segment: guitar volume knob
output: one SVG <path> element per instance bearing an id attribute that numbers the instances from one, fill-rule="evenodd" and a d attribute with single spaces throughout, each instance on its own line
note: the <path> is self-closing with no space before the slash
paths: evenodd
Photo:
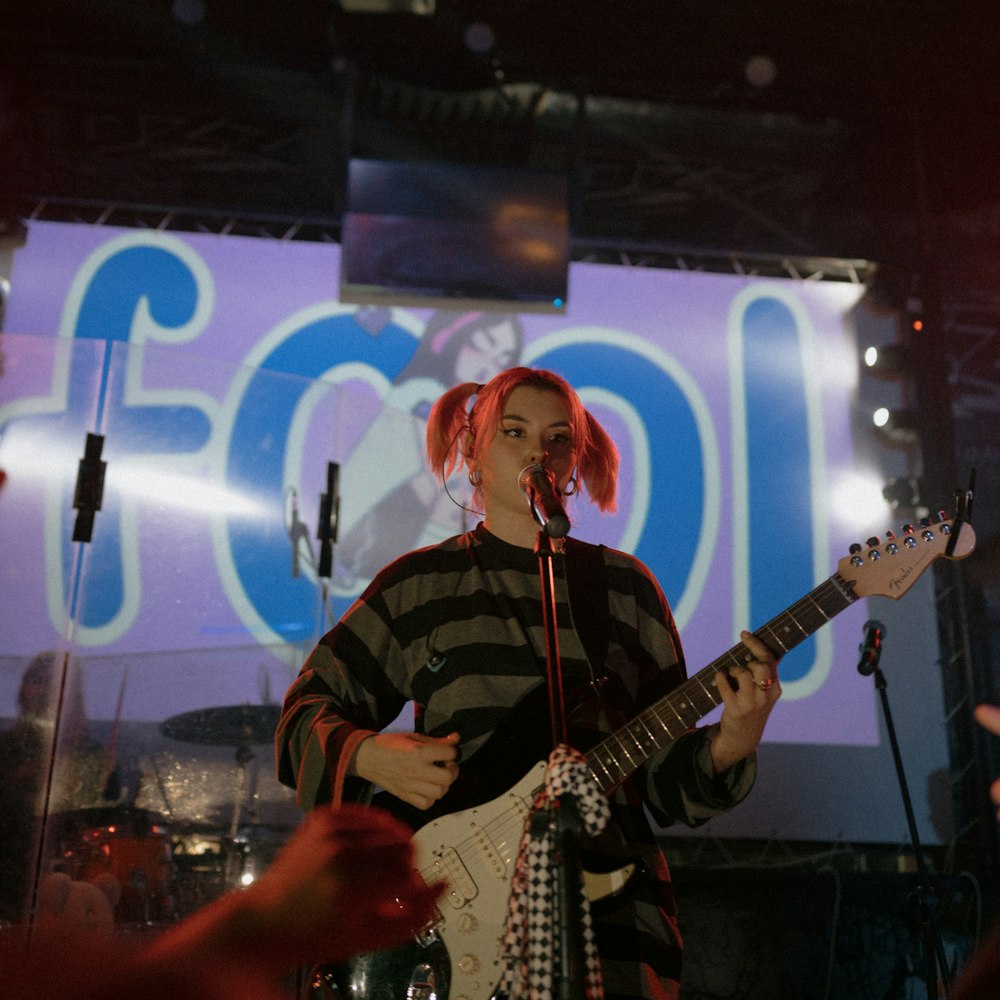
<path id="1" fill-rule="evenodd" d="M 458 961 L 458 967 L 461 972 L 466 975 L 473 975 L 479 970 L 480 964 L 478 958 L 471 954 L 464 954 Z"/>

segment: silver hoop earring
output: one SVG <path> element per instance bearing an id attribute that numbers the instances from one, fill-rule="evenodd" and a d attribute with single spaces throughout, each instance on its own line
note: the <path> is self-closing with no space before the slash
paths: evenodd
<path id="1" fill-rule="evenodd" d="M 479 470 L 472 470 L 470 469 L 468 473 L 468 482 L 475 488 L 480 487 L 482 482 L 482 472 Z"/>
<path id="2" fill-rule="evenodd" d="M 567 482 L 567 487 L 562 490 L 563 496 L 570 496 L 575 495 L 578 491 L 578 479 L 574 476 L 570 476 Z M 571 483 L 572 488 L 569 487 Z"/>

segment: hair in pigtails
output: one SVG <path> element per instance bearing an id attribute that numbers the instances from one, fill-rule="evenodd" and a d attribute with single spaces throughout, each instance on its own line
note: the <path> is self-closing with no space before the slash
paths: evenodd
<path id="1" fill-rule="evenodd" d="M 476 437 L 489 442 L 500 424 L 506 402 L 513 390 L 522 385 L 559 394 L 569 408 L 580 479 L 590 498 L 603 512 L 615 511 L 619 458 L 617 448 L 608 434 L 584 407 L 575 389 L 558 374 L 545 370 L 515 367 L 498 374 L 484 386 L 473 383 L 464 383 L 444 393 L 432 407 L 427 428 L 427 454 L 433 472 L 444 481 L 461 465 L 471 466 Z M 483 498 L 478 484 L 473 482 L 475 500 L 481 504 Z M 469 399 L 478 394 L 475 405 L 467 410 Z"/>
<path id="2" fill-rule="evenodd" d="M 601 425 L 588 411 L 584 410 L 584 415 L 587 427 L 584 435 L 585 445 L 578 457 L 578 465 L 580 476 L 591 499 L 602 512 L 613 512 L 616 508 L 617 481 L 619 462 L 619 453 L 613 441 Z"/>
<path id="3" fill-rule="evenodd" d="M 429 414 L 426 432 L 426 447 L 429 464 L 434 473 L 443 483 L 467 459 L 465 439 L 469 432 L 469 416 L 466 410 L 467 402 L 483 387 L 468 381 L 446 391 L 434 404 Z"/>

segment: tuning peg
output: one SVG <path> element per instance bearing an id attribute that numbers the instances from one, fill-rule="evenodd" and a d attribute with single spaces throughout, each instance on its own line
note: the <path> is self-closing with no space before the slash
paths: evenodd
<path id="1" fill-rule="evenodd" d="M 879 546 L 881 542 L 878 536 L 871 536 L 867 541 L 867 546 L 870 548 L 875 548 Z"/>
<path id="2" fill-rule="evenodd" d="M 849 552 L 851 557 L 850 561 L 852 566 L 859 567 L 863 565 L 863 560 L 860 555 L 863 547 L 858 543 L 852 543 L 849 548 Z"/>
<path id="3" fill-rule="evenodd" d="M 886 550 L 889 554 L 894 555 L 898 554 L 899 548 L 895 540 L 895 533 L 891 530 L 887 530 L 885 534 L 886 540 Z"/>

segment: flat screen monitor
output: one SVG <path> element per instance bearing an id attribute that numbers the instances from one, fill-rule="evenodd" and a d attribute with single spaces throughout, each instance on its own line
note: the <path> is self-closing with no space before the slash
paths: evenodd
<path id="1" fill-rule="evenodd" d="M 564 313 L 567 301 L 569 238 L 567 181 L 563 175 L 526 169 L 354 159 L 349 162 L 347 200 L 342 226 L 340 298 L 344 303 L 490 308 L 524 312 Z"/>

